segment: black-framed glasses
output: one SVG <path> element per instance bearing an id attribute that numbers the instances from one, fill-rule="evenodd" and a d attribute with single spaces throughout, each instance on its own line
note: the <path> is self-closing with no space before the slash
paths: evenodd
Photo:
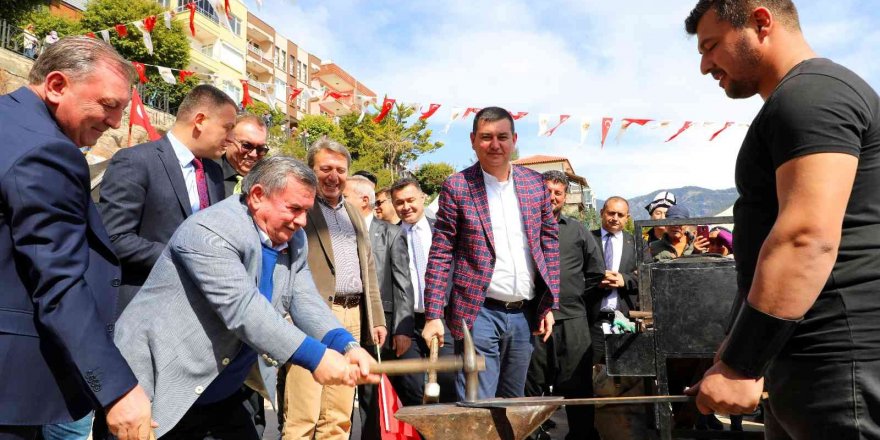
<path id="1" fill-rule="evenodd" d="M 267 154 L 270 150 L 268 146 L 264 144 L 260 145 L 257 145 L 247 141 L 237 141 L 241 148 L 247 152 L 252 152 L 250 151 L 256 150 L 258 155 L 263 155 Z"/>

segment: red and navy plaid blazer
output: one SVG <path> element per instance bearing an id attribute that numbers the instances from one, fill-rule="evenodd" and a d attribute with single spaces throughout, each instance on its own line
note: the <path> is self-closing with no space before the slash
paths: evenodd
<path id="1" fill-rule="evenodd" d="M 473 326 L 477 314 L 484 302 L 495 264 L 495 248 L 487 196 L 482 169 L 478 163 L 449 177 L 442 186 L 439 197 L 439 205 L 425 279 L 425 306 L 427 319 L 443 318 L 446 311 L 446 322 L 455 339 L 462 339 L 461 323 L 463 318 L 469 329 Z M 527 238 L 537 275 L 541 276 L 548 289 L 540 298 L 536 296 L 538 316 L 542 318 L 550 309 L 558 309 L 559 263 L 558 228 L 541 174 L 523 167 L 512 165 L 512 174 Z"/>

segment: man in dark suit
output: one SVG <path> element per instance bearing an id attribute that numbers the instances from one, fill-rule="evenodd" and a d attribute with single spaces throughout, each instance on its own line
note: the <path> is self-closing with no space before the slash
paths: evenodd
<path id="1" fill-rule="evenodd" d="M 430 356 L 430 347 L 420 336 L 426 323 L 424 294 L 426 268 L 435 229 L 435 220 L 425 216 L 425 196 L 417 180 L 410 178 L 403 178 L 387 189 L 394 210 L 401 219 L 401 225 L 408 248 L 409 271 L 414 289 L 414 333 L 410 336 L 414 339 L 410 350 L 403 351 L 402 358 L 422 358 Z M 424 374 L 398 376 L 394 383 L 400 395 L 403 405 L 417 405 L 422 403 L 425 391 Z M 457 401 L 454 373 L 439 373 L 437 379 L 439 390 L 439 401 L 445 403 Z M 454 355 L 454 344 L 448 344 L 438 350 L 440 356 Z M 444 340 L 453 340 L 446 325 Z"/>
<path id="2" fill-rule="evenodd" d="M 532 332 L 549 339 L 554 321 L 551 309 L 558 309 L 559 269 L 558 229 L 541 175 L 533 170 L 509 164 L 517 139 L 512 118 L 507 110 L 497 107 L 487 107 L 476 113 L 470 138 L 479 163 L 447 178 L 441 189 L 433 239 L 426 271 L 425 308 L 427 322 L 422 335 L 427 342 L 436 337 L 443 343 L 444 326 L 440 319 L 445 317 L 453 337 L 458 341 L 463 338 L 462 325 L 471 327 L 477 352 L 486 357 L 487 369 L 480 373 L 478 398 L 522 396 L 532 348 Z M 460 374 L 457 381 L 459 398 L 464 398 L 464 375 Z M 447 296 L 449 283 L 453 285 Z"/>
<path id="3" fill-rule="evenodd" d="M 147 438 L 150 428 L 150 402 L 113 342 L 113 325 L 120 268 L 101 220 L 89 196 L 89 171 L 78 146 L 93 146 L 104 131 L 119 126 L 129 99 L 135 73 L 130 64 L 104 42 L 83 36 L 61 39 L 42 54 L 29 72 L 29 84 L 0 99 L 0 208 L 0 336 L 0 439 L 35 439 L 42 425 L 69 422 L 83 418 L 91 410 L 105 411 L 111 431 L 122 440 Z"/>
<path id="4" fill-rule="evenodd" d="M 104 175 L 98 207 L 116 252 L 122 264 L 122 284 L 118 306 L 119 314 L 125 308 L 143 284 L 167 243 L 179 225 L 192 214 L 224 198 L 221 167 L 210 159 L 219 159 L 227 142 L 232 142 L 231 135 L 235 122 L 236 109 L 234 101 L 222 91 L 210 85 L 198 85 L 181 102 L 175 124 L 169 132 L 159 140 L 120 150 L 111 160 Z"/>
<path id="5" fill-rule="evenodd" d="M 381 349 L 381 359 L 386 360 L 398 358 L 409 350 L 413 333 L 413 289 L 410 277 L 409 259 L 405 237 L 401 232 L 401 227 L 375 218 L 373 208 L 375 204 L 375 186 L 367 177 L 356 173 L 348 178 L 343 192 L 345 199 L 360 212 L 368 229 L 385 319 L 391 337 L 387 338 Z M 360 385 L 358 391 L 359 407 L 362 427 L 361 434 L 363 440 L 379 438 L 378 410 L 379 398 L 375 385 Z M 398 377 L 392 377 L 391 380 L 399 394 Z"/>
<path id="6" fill-rule="evenodd" d="M 224 154 L 217 163 L 221 166 L 223 182 L 226 197 L 235 194 L 241 194 L 242 180 L 259 160 L 263 159 L 269 151 L 267 144 L 267 128 L 263 120 L 255 115 L 247 113 L 237 117 L 233 130 L 231 142 L 227 144 Z"/>
<path id="7" fill-rule="evenodd" d="M 604 362 L 605 338 L 603 323 L 610 325 L 614 311 L 619 310 L 625 314 L 637 308 L 638 285 L 637 262 L 634 237 L 628 232 L 623 230 L 629 218 L 629 205 L 625 198 L 615 196 L 608 198 L 600 212 L 602 227 L 592 232 L 603 255 L 606 268 L 605 276 L 593 295 L 588 295 L 588 306 L 594 355 L 593 388 L 596 395 L 602 397 L 613 397 L 623 395 L 644 395 L 644 384 L 642 378 L 634 377 L 609 378 Z M 645 428 L 643 407 L 636 405 L 612 405 L 597 408 L 595 414 L 595 426 L 603 440 L 619 440 L 635 438 L 649 438 Z"/>

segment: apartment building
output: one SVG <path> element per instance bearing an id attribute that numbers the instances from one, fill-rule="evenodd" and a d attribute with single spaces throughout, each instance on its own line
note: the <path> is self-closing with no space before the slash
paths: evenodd
<path id="1" fill-rule="evenodd" d="M 596 199 L 586 179 L 576 174 L 569 160 L 564 157 L 541 155 L 532 155 L 511 162 L 526 167 L 542 173 L 551 170 L 558 170 L 564 172 L 570 180 L 569 192 L 566 198 L 565 208 L 566 212 L 575 211 L 581 211 L 585 208 L 596 208 Z"/>

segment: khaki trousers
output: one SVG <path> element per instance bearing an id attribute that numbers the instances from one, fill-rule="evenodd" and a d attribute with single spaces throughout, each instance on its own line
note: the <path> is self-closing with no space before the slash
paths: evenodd
<path id="1" fill-rule="evenodd" d="M 305 440 L 314 438 L 320 440 L 345 440 L 349 438 L 351 427 L 351 421 L 355 392 L 355 388 L 346 386 L 323 386 L 315 382 L 310 372 L 302 367 L 291 365 L 287 370 L 283 396 L 284 420 L 282 435 L 282 440 Z M 345 308 L 340 305 L 332 304 L 331 309 L 336 317 L 349 332 L 357 339 L 360 334 L 360 307 Z"/>

